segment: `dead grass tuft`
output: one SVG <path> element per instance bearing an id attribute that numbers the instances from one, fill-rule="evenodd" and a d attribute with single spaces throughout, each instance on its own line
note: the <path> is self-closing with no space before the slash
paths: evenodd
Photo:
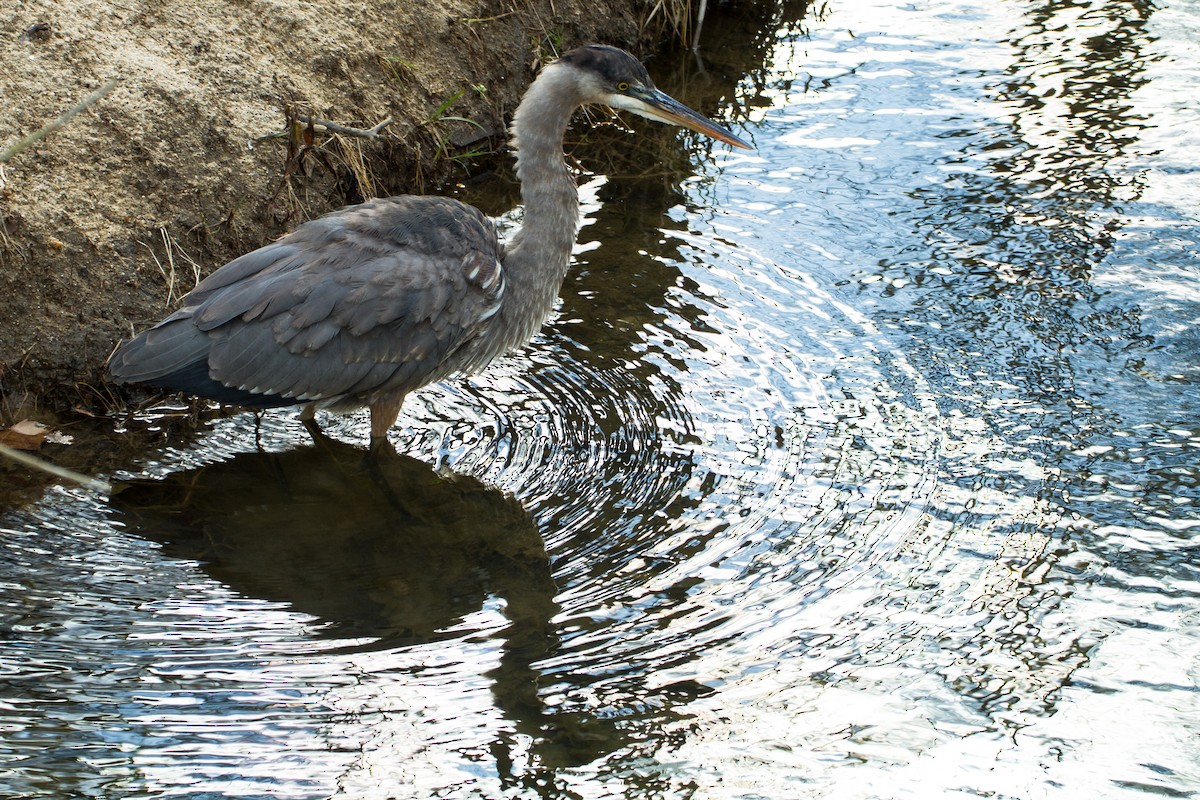
<path id="1" fill-rule="evenodd" d="M 361 140 L 339 134 L 332 136 L 331 142 L 336 148 L 339 159 L 350 173 L 354 180 L 357 194 L 364 201 L 378 196 L 378 179 L 364 157 Z"/>
<path id="2" fill-rule="evenodd" d="M 137 242 L 149 251 L 167 287 L 165 306 L 171 307 L 200 281 L 201 269 L 199 263 L 188 254 L 179 243 L 168 231 L 166 226 L 158 228 L 166 263 L 159 256 L 155 248 L 144 242 Z M 184 288 L 180 289 L 180 282 L 184 271 L 192 281 Z M 187 269 L 182 271 L 177 264 L 177 258 Z"/>
<path id="3" fill-rule="evenodd" d="M 645 18 L 644 27 L 658 37 L 669 34 L 683 44 L 691 46 L 693 20 L 693 0 L 655 0 Z M 702 10 L 704 4 L 704 0 L 700 0 L 699 5 Z"/>

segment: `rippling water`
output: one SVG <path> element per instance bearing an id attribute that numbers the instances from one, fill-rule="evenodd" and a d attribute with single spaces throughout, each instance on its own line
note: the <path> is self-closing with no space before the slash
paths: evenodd
<path id="1" fill-rule="evenodd" d="M 702 59 L 651 65 L 667 91 L 728 116 L 758 147 L 753 153 L 708 152 L 646 127 L 632 150 L 579 142 L 589 217 L 559 314 L 533 347 L 478 377 L 430 388 L 410 400 L 393 438 L 401 455 L 369 468 L 354 447 L 369 431 L 364 415 L 326 421 L 332 441 L 313 443 L 288 414 L 223 418 L 146 456 L 112 499 L 55 488 L 39 503 L 0 518 L 0 778 L 8 797 L 1078 798 L 1200 794 L 1200 585 L 1193 536 L 1199 526 L 1200 217 L 1197 3 L 860 2 L 712 20 Z"/>

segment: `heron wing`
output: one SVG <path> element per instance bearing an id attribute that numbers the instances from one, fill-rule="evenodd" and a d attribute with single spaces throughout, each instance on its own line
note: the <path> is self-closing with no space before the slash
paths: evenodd
<path id="1" fill-rule="evenodd" d="M 224 400 L 255 405 L 254 398 L 279 400 L 278 404 L 411 389 L 454 371 L 456 351 L 484 332 L 500 307 L 504 286 L 500 247 L 492 223 L 480 211 L 450 199 L 406 196 L 369 201 L 307 223 L 276 242 L 230 262 L 196 286 L 178 312 L 118 350 L 109 368 L 118 379 L 153 383 Z M 201 359 L 207 363 L 207 378 L 227 392 L 169 384 L 169 376 L 183 373 Z"/>

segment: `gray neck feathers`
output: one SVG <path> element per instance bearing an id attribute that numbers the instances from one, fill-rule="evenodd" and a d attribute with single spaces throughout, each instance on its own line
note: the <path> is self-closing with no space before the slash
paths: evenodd
<path id="1" fill-rule="evenodd" d="M 582 101 L 578 80 L 571 67 L 555 64 L 544 69 L 527 92 L 515 114 L 512 127 L 523 205 L 523 222 L 519 230 L 509 239 L 504 263 L 507 283 L 504 316 L 510 324 L 509 335 L 514 346 L 528 340 L 536 332 L 552 309 L 566 274 L 579 227 L 578 197 L 576 187 L 563 159 L 563 137 L 571 117 Z"/>

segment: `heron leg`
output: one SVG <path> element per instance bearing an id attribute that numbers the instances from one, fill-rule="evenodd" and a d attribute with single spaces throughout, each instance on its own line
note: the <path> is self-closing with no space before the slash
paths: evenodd
<path id="1" fill-rule="evenodd" d="M 321 430 L 315 419 L 316 409 L 316 403 L 305 404 L 299 415 L 299 418 L 307 432 L 313 440 L 314 444 L 322 444 L 330 438 Z"/>
<path id="2" fill-rule="evenodd" d="M 369 405 L 371 420 L 371 448 L 376 450 L 379 446 L 387 443 L 387 432 L 396 423 L 405 395 L 399 394 L 377 400 Z"/>

